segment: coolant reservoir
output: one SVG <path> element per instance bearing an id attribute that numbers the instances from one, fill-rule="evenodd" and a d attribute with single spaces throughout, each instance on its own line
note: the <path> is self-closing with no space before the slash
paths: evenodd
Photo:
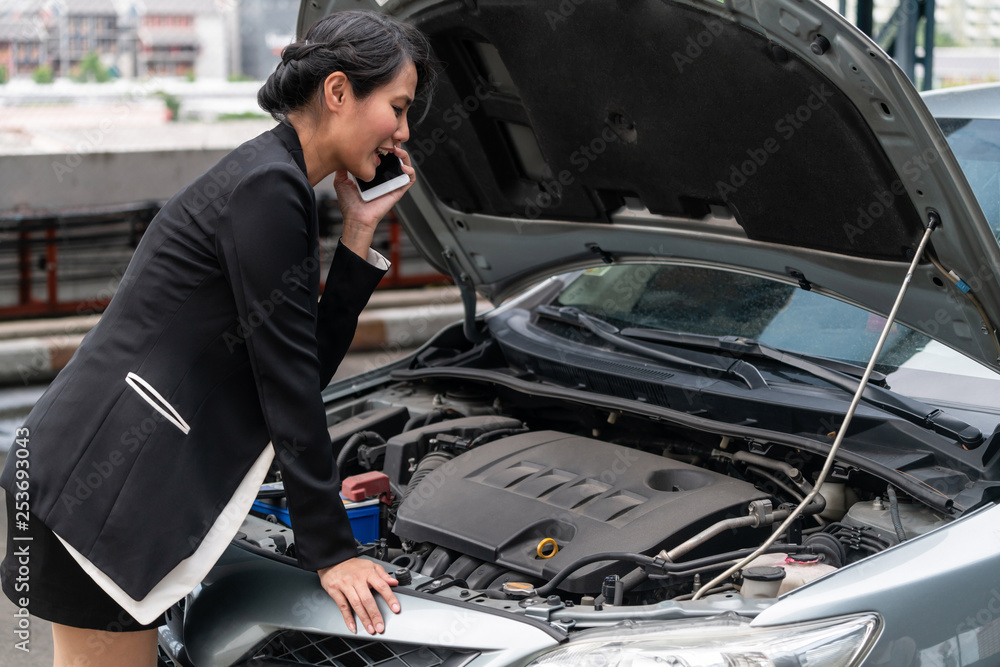
<path id="1" fill-rule="evenodd" d="M 760 556 L 749 563 L 745 568 L 770 567 L 779 567 L 785 571 L 785 577 L 781 582 L 777 595 L 781 595 L 837 570 L 833 566 L 818 562 L 805 560 L 805 556 L 790 555 L 786 553 L 775 553 Z"/>
<path id="2" fill-rule="evenodd" d="M 844 524 L 861 527 L 870 527 L 876 530 L 891 544 L 898 543 L 890 512 L 889 504 L 877 498 L 872 501 L 858 502 L 852 505 L 843 520 Z M 899 502 L 898 507 L 900 519 L 906 537 L 911 538 L 928 532 L 945 524 L 948 520 L 925 506 L 912 503 Z"/>

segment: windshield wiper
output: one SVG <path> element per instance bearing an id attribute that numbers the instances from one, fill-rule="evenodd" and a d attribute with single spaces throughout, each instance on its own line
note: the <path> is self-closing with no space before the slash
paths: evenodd
<path id="1" fill-rule="evenodd" d="M 662 330 L 649 328 L 628 327 L 620 330 L 621 336 L 658 343 L 674 344 L 702 349 L 715 350 L 737 354 L 749 354 L 772 359 L 786 366 L 799 369 L 817 376 L 825 375 L 822 371 L 832 371 L 829 380 L 834 383 L 845 375 L 859 380 L 865 369 L 854 364 L 832 359 L 820 358 L 784 351 L 757 340 L 738 336 L 715 336 Z M 868 383 L 886 388 L 886 375 L 873 370 Z M 854 383 L 853 390 L 858 386 Z"/>
<path id="2" fill-rule="evenodd" d="M 707 371 L 714 375 L 729 375 L 742 381 L 751 389 L 768 388 L 767 383 L 757 368 L 746 362 L 736 358 L 733 363 L 716 365 L 703 363 L 692 358 L 658 349 L 624 336 L 613 324 L 585 313 L 574 307 L 562 306 L 539 305 L 533 310 L 541 316 L 562 322 L 580 326 L 602 340 L 618 348 L 632 352 L 650 359 L 694 369 Z"/>
<path id="3" fill-rule="evenodd" d="M 859 379 L 849 371 L 855 368 L 849 364 L 828 360 L 818 363 L 798 355 L 783 351 L 756 340 L 732 336 L 715 337 L 643 328 L 625 328 L 618 333 L 623 337 L 652 342 L 677 344 L 769 359 L 787 367 L 803 371 L 852 394 L 857 391 Z M 873 373 L 861 398 L 867 403 L 917 425 L 959 442 L 966 447 L 982 442 L 983 436 L 979 429 L 941 410 L 894 392 L 883 386 L 886 376 Z"/>

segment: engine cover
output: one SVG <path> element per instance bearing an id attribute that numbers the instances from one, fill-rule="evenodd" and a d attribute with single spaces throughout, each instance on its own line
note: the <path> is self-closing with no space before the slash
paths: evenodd
<path id="1" fill-rule="evenodd" d="M 431 543 L 546 580 L 577 559 L 596 552 L 623 551 L 651 554 L 665 546 L 674 546 L 712 521 L 727 516 L 744 515 L 749 501 L 768 496 L 745 482 L 656 455 L 592 439 L 551 431 L 539 431 L 503 438 L 464 453 L 423 479 L 400 508 L 393 531 L 402 538 Z M 620 563 L 600 563 L 579 569 L 559 586 L 577 594 L 598 591 L 604 575 L 623 572 Z M 550 559 L 538 557 L 537 547 L 544 538 L 553 538 L 560 550 Z"/>

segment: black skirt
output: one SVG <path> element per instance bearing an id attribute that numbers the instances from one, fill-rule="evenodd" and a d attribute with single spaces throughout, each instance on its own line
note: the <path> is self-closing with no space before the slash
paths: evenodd
<path id="1" fill-rule="evenodd" d="M 19 608 L 26 607 L 30 615 L 55 623 L 79 628 L 115 632 L 126 632 L 153 629 L 166 622 L 163 614 L 150 625 L 142 625 L 118 604 L 84 571 L 51 530 L 31 513 L 26 530 L 18 522 L 19 518 L 23 523 L 24 515 L 16 516 L 13 496 L 7 491 L 6 498 L 7 532 L 6 555 L 0 566 L 0 580 L 4 594 Z"/>

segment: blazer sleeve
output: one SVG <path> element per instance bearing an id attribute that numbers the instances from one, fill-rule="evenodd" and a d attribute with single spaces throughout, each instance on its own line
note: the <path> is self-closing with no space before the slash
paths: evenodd
<path id="1" fill-rule="evenodd" d="M 317 337 L 320 368 L 320 386 L 326 388 L 346 354 L 355 334 L 359 316 L 389 266 L 379 254 L 372 252 L 367 259 L 360 257 L 342 244 L 338 243 L 326 278 L 323 296 L 320 300 L 317 318 Z"/>
<path id="2" fill-rule="evenodd" d="M 316 308 L 307 269 L 315 259 L 309 256 L 309 231 L 312 220 L 313 191 L 295 165 L 270 163 L 249 173 L 234 190 L 218 224 L 216 242 L 221 264 L 232 288 L 265 422 L 281 469 L 296 540 L 296 556 L 303 567 L 314 571 L 356 556 L 355 543 L 346 512 L 339 498 L 340 481 L 335 464 L 321 394 L 322 385 L 318 352 Z M 328 308 L 339 314 L 333 319 L 348 327 L 368 298 L 367 286 L 359 284 L 361 296 L 352 294 L 350 285 L 339 284 L 352 278 L 350 262 L 341 262 L 346 265 L 335 277 L 338 289 Z M 350 341 L 354 329 L 339 333 Z"/>

